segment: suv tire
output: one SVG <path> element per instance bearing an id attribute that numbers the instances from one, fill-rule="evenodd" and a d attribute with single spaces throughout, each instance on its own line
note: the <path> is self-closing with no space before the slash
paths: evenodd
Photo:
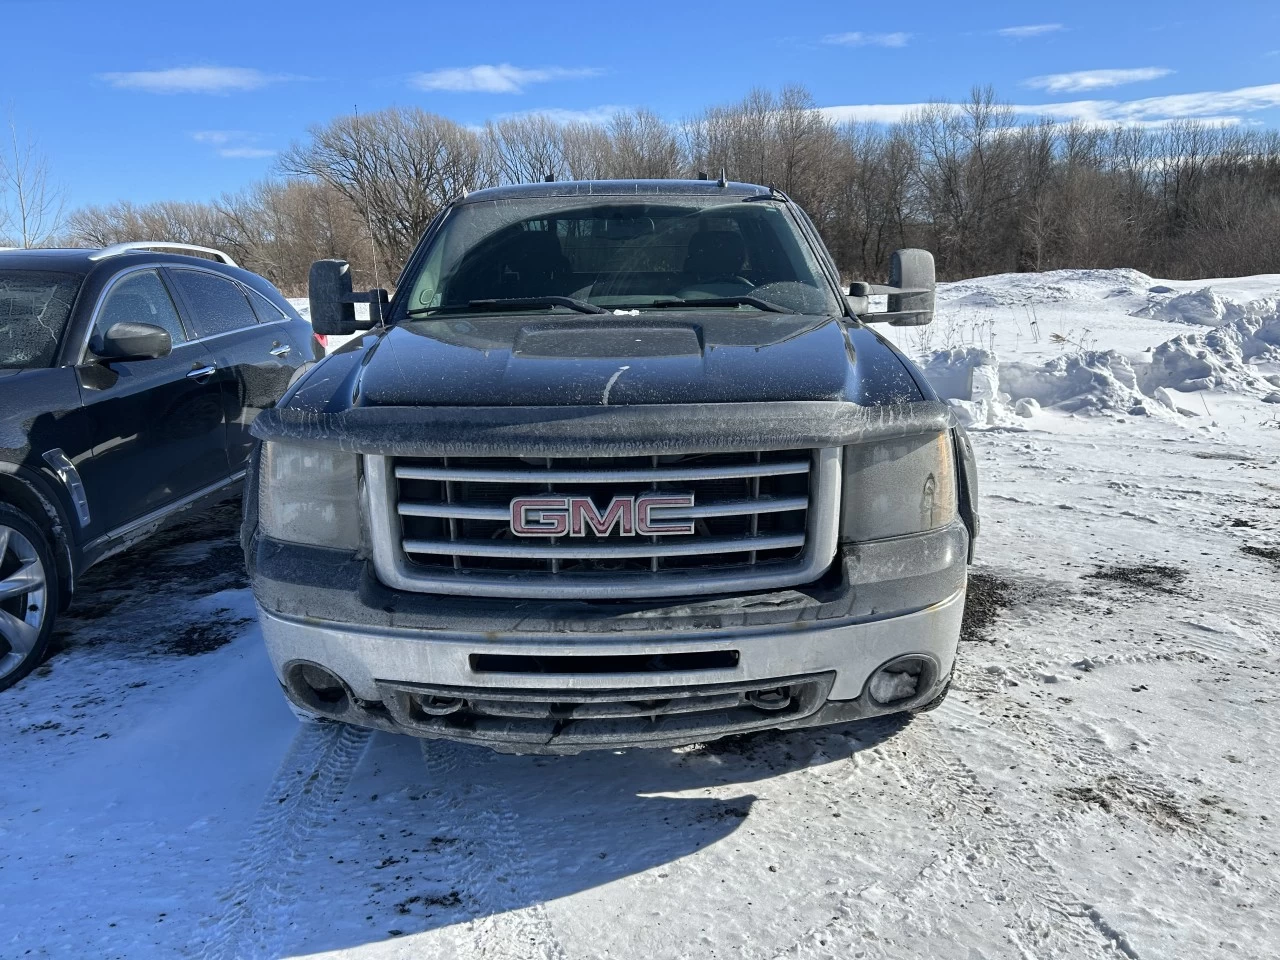
<path id="1" fill-rule="evenodd" d="M 24 512 L 0 502 L 0 690 L 4 690 L 20 681 L 41 662 L 48 647 L 60 598 L 58 578 L 52 550 L 44 533 Z"/>

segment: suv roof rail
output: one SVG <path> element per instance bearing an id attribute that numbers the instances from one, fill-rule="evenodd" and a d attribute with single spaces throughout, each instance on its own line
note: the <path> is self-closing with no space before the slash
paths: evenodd
<path id="1" fill-rule="evenodd" d="M 90 255 L 89 259 L 95 261 L 137 250 L 158 250 L 191 251 L 209 255 L 229 266 L 238 266 L 231 256 L 223 251 L 214 248 L 178 242 L 156 241 L 132 241 L 114 244 Z"/>

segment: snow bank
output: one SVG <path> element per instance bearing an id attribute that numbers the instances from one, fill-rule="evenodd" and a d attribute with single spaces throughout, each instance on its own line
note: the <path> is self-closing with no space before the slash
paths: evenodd
<path id="1" fill-rule="evenodd" d="M 1082 351 L 1052 359 L 1038 366 L 1020 363 L 1005 364 L 1000 370 L 1001 386 L 1013 400 L 1032 400 L 1042 407 L 1052 407 L 1064 412 L 1115 412 L 1138 416 L 1152 412 L 1148 397 L 1139 389 L 1137 376 L 1129 360 L 1115 350 Z"/>
<path id="2" fill-rule="evenodd" d="M 1150 304 L 1131 314 L 1136 317 L 1155 319 L 1170 322 L 1215 327 L 1247 316 L 1247 306 L 1220 294 L 1211 286 L 1165 298 L 1163 294 L 1174 293 L 1168 286 L 1152 287 L 1150 293 L 1159 295 Z"/>
<path id="3" fill-rule="evenodd" d="M 953 282 L 941 286 L 938 295 L 940 302 L 982 307 L 1015 306 L 1103 300 L 1121 296 L 1143 297 L 1152 286 L 1152 279 L 1138 270 L 1124 268 L 1120 269 L 1076 269 L 1052 271 L 1041 273 L 1020 273 L 997 275 Z"/>
<path id="4" fill-rule="evenodd" d="M 1268 316 L 1240 316 L 1205 333 L 1182 334 L 1153 349 L 1151 366 L 1144 380 L 1144 387 L 1149 393 L 1160 387 L 1169 387 L 1183 392 L 1219 388 L 1241 393 L 1270 392 L 1269 380 L 1261 376 L 1249 361 L 1280 361 L 1280 312 L 1275 311 L 1274 303 Z"/>
<path id="5" fill-rule="evenodd" d="M 957 282 L 940 291 L 944 311 L 953 311 L 941 328 L 949 347 L 954 335 L 975 337 L 972 328 L 979 326 L 984 350 L 973 346 L 927 352 L 921 366 L 928 380 L 968 426 L 1012 426 L 1037 417 L 1042 409 L 1070 413 L 1177 418 L 1199 416 L 1200 403 L 1188 403 L 1182 396 L 1209 389 L 1263 399 L 1276 395 L 1280 374 L 1280 299 L 1262 285 L 1244 286 L 1234 281 L 1191 289 L 1160 285 L 1134 270 L 1076 270 L 1037 275 L 1015 274 Z M 1024 306 L 1038 304 L 1040 325 L 1028 329 Z M 1185 331 L 1171 338 L 1159 335 L 1165 323 L 1182 324 Z M 995 353 L 997 326 L 1005 359 L 1002 363 Z M 1046 357 L 1056 346 L 1064 352 Z M 1156 334 L 1144 344 L 1144 332 Z"/>
<path id="6" fill-rule="evenodd" d="M 997 357 L 989 351 L 971 348 L 935 352 L 923 368 L 928 380 L 968 426 L 1006 426 L 1037 416 L 1043 407 L 1070 413 L 1106 412 L 1136 416 L 1171 413 L 1152 403 L 1139 387 L 1139 378 L 1128 359 L 1116 351 L 1085 351 L 1057 357 L 1041 364 L 1015 363 L 1000 364 Z"/>

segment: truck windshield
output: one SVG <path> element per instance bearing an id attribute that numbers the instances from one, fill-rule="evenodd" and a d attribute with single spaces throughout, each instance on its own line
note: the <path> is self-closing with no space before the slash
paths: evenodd
<path id="1" fill-rule="evenodd" d="M 630 310 L 715 309 L 826 315 L 841 313 L 841 306 L 813 251 L 783 204 L 774 201 L 744 202 L 740 199 L 659 197 L 645 203 L 612 197 L 480 201 L 462 204 L 449 215 L 413 276 L 406 278 L 409 294 L 405 309 L 410 317 L 459 312 L 481 313 L 506 309 L 570 309 L 555 298 L 608 309 Z"/>
<path id="2" fill-rule="evenodd" d="M 0 369 L 49 367 L 53 363 L 76 294 L 82 278 L 74 274 L 46 271 L 0 269 Z"/>

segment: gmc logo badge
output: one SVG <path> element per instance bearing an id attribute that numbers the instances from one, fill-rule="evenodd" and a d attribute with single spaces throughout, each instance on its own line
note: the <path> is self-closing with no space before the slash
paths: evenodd
<path id="1" fill-rule="evenodd" d="M 658 519 L 651 512 L 656 508 L 690 507 L 694 505 L 694 494 L 664 494 L 654 493 L 631 497 L 614 497 L 602 514 L 589 496 L 562 496 L 548 495 L 513 499 L 510 504 L 510 528 L 515 535 L 525 537 L 587 536 L 588 529 L 599 537 L 606 537 L 615 531 L 622 536 L 649 535 L 665 536 L 693 534 L 695 527 L 693 519 Z"/>

